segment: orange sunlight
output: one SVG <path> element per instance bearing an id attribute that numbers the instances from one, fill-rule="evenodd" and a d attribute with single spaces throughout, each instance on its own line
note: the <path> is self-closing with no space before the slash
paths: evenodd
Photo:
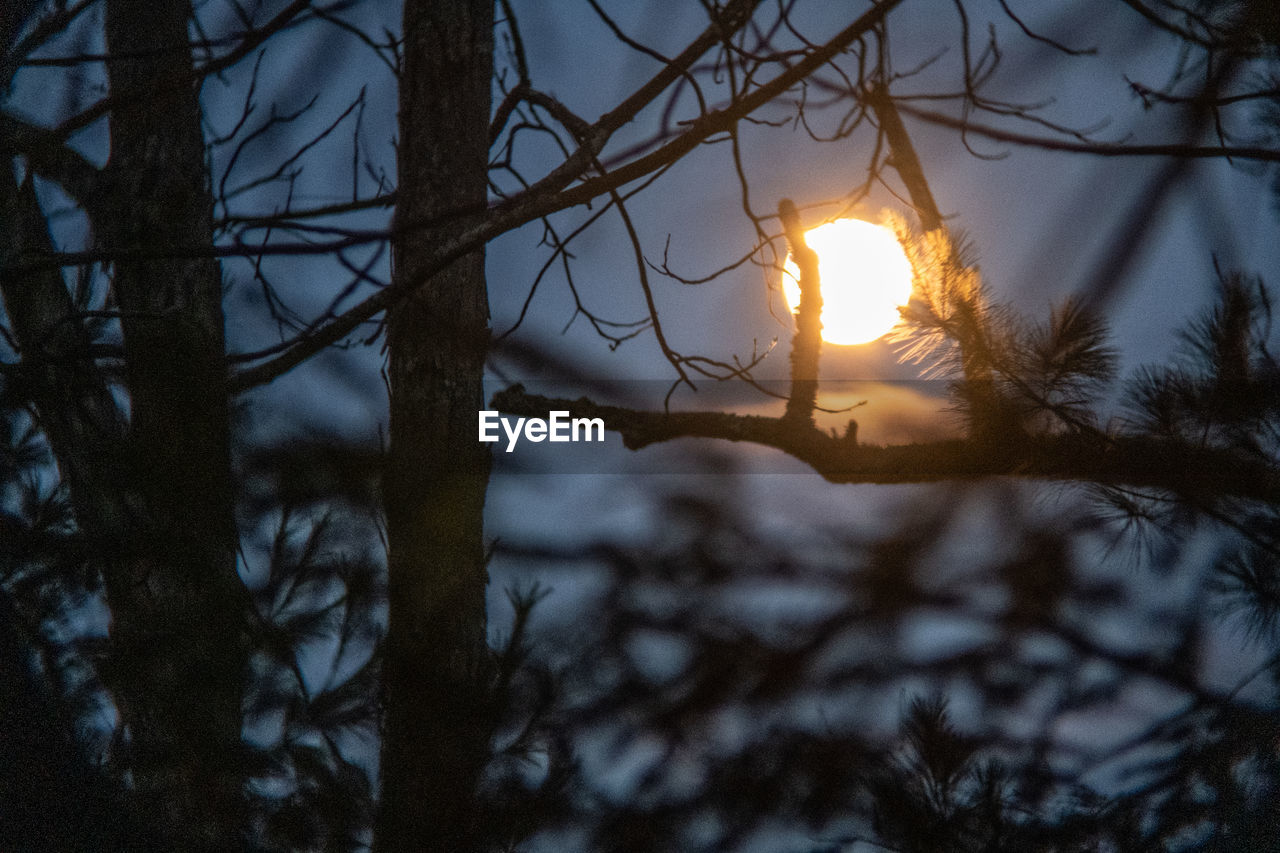
<path id="1" fill-rule="evenodd" d="M 899 320 L 898 307 L 907 304 L 912 288 L 912 272 L 910 263 L 894 232 L 887 227 L 856 219 L 839 219 L 818 226 L 806 232 L 806 243 L 817 253 L 824 307 L 821 315 L 823 340 L 829 344 L 848 345 L 868 343 L 885 335 Z M 799 302 L 798 268 L 788 254 L 782 279 L 783 291 L 789 308 L 794 312 Z"/>

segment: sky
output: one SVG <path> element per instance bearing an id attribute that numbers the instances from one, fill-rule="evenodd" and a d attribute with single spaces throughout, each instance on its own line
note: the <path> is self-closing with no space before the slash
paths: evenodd
<path id="1" fill-rule="evenodd" d="M 1161 162 L 1041 152 L 974 139 L 975 156 L 965 149 L 955 133 L 906 119 L 935 196 L 950 226 L 967 234 L 991 294 L 1033 321 L 1045 320 L 1052 306 L 1068 296 L 1087 294 L 1112 269 L 1117 247 L 1134 258 L 1103 307 L 1119 351 L 1121 375 L 1171 359 L 1178 345 L 1176 331 L 1212 298 L 1215 260 L 1224 268 L 1260 273 L 1275 266 L 1274 200 L 1266 173 L 1217 161 L 1195 164 L 1154 209 L 1143 209 L 1148 190 L 1162 181 Z M 1163 116 L 1144 110 L 1125 80 L 1161 85 L 1171 77 L 1177 57 L 1174 41 L 1153 36 L 1135 14 L 1110 2 L 1020 4 L 1026 23 L 1076 47 L 1095 47 L 1097 56 L 1065 57 L 1020 36 L 1006 19 L 997 25 L 1005 53 L 992 89 L 1014 101 L 1050 102 L 1044 115 L 1075 127 L 1095 127 L 1100 140 L 1142 142 L 1180 137 Z M 672 268 L 688 276 L 702 275 L 744 254 L 753 234 L 743 214 L 725 146 L 712 146 L 669 173 L 632 206 L 649 261 L 670 257 Z M 650 274 L 664 326 L 674 348 L 727 360 L 779 342 L 758 375 L 783 380 L 790 333 L 778 295 L 770 297 L 766 274 L 749 264 L 705 285 L 690 287 Z M 586 118 L 594 118 L 652 73 L 657 63 L 610 43 L 600 23 L 568 2 L 517 7 L 534 81 Z M 892 380 L 897 386 L 831 385 L 837 403 L 851 402 L 872 389 L 880 396 L 856 412 L 864 440 L 892 442 L 926 437 L 955 427 L 936 412 L 917 365 L 901 364 L 892 346 L 883 342 L 857 347 L 825 347 L 821 358 L 826 380 Z M 811 144 L 801 132 L 781 129 L 745 136 L 744 147 L 755 209 L 767 213 L 785 196 L 804 204 L 837 197 L 861 182 L 869 141 L 866 133 L 835 143 Z M 612 353 L 580 318 L 561 334 L 573 311 L 563 281 L 552 273 L 542 284 L 519 337 L 564 355 L 588 377 L 652 384 L 662 394 L 673 376 L 650 336 L 628 342 Z M 921 76 L 896 82 L 894 92 L 948 91 L 955 86 L 958 25 L 949 4 L 906 3 L 891 16 L 895 67 L 909 68 L 947 49 Z M 615 220 L 575 242 L 575 274 L 587 303 L 619 320 L 644 316 L 631 253 Z M 488 258 L 494 331 L 509 329 L 530 281 L 538 233 L 528 228 L 492 243 Z M 701 14 L 694 5 L 635 3 L 613 8 L 623 29 L 660 52 L 675 52 Z M 858 211 L 869 219 L 903 205 L 881 188 Z M 810 35 L 820 36 L 841 22 L 812 15 Z M 777 408 L 771 401 L 742 397 L 738 403 L 753 411 Z M 680 391 L 674 405 L 702 408 L 701 397 Z M 503 377 L 537 380 L 517 367 L 504 369 Z M 1000 22 L 995 3 L 974 7 Z M 987 21 L 973 13 L 975 33 Z"/>
<path id="2" fill-rule="evenodd" d="M 947 225 L 967 234 L 992 297 L 1036 322 L 1064 297 L 1091 293 L 1118 255 L 1132 261 L 1103 304 L 1124 373 L 1175 357 L 1176 331 L 1212 297 L 1214 264 L 1258 273 L 1276 268 L 1275 199 L 1266 170 L 1214 161 L 1193 164 L 1155 207 L 1146 201 L 1167 175 L 1158 160 L 1102 158 L 1027 150 L 975 138 L 969 151 L 953 131 L 905 119 Z M 514 453 L 497 452 L 485 517 L 493 540 L 568 544 L 598 538 L 638 541 L 661 533 L 663 502 L 674 492 L 705 489 L 731 494 L 762 525 L 803 531 L 824 525 L 875 526 L 895 500 L 884 487 L 827 485 L 781 453 L 747 446 L 715 447 L 710 461 L 700 455 L 708 443 L 687 441 L 630 453 L 611 435 L 602 447 L 522 444 Z M 1158 86 L 1170 81 L 1178 58 L 1176 41 L 1152 33 L 1132 11 L 1102 0 L 1016 4 L 1026 24 L 1075 48 L 1096 48 L 1096 56 L 1065 57 L 1021 35 L 993 2 L 969 5 L 975 50 L 990 21 L 1004 51 L 989 94 L 1044 106 L 1044 116 L 1111 141 L 1166 141 L 1182 133 L 1175 116 L 1143 109 L 1128 81 Z M 520 379 L 533 390 L 616 395 L 657 407 L 675 377 L 650 334 L 611 350 L 574 311 L 563 276 L 554 268 L 541 283 L 520 330 L 507 341 L 539 352 L 533 359 L 505 354 L 494 359 L 488 392 Z M 361 191 L 370 190 L 369 171 L 392 171 L 395 85 L 368 48 L 320 29 L 267 52 L 259 111 L 274 97 L 282 113 L 317 98 L 313 116 L 286 128 L 264 144 L 288 152 L 364 91 Z M 754 241 L 725 144 L 703 147 L 629 204 L 648 260 L 696 277 L 745 255 Z M 657 61 L 620 46 L 582 2 L 515 3 L 534 84 L 589 121 L 612 107 L 656 71 Z M 727 360 L 779 342 L 758 375 L 781 381 L 791 332 L 766 272 L 750 264 L 694 288 L 649 272 L 664 329 L 676 350 Z M 267 433 L 324 430 L 377 442 L 386 430 L 381 347 L 377 344 L 322 356 L 251 397 L 250 422 Z M 955 435 L 958 425 L 946 411 L 943 383 L 929 381 L 885 342 L 823 349 L 822 369 L 832 408 L 867 400 L 855 412 L 863 441 L 894 443 Z M 869 135 L 818 144 L 790 126 L 745 130 L 742 151 L 756 211 L 770 213 L 784 196 L 803 206 L 841 197 L 864 180 Z M 894 84 L 894 93 L 954 91 L 959 67 L 959 22 L 950 3 L 905 2 L 889 19 L 895 69 L 925 69 Z M 645 315 L 631 250 L 617 217 L 608 216 L 573 243 L 573 273 L 585 303 L 611 319 L 634 320 Z M 513 325 L 547 250 L 535 225 L 491 242 L 486 259 L 494 333 Z M 606 4 L 624 31 L 660 53 L 674 54 L 703 23 L 697 3 L 638 2 Z M 340 276 L 324 260 L 289 259 L 268 265 L 301 315 L 323 308 Z M 701 382 L 699 395 L 680 390 L 672 405 L 777 414 L 781 402 Z M 324 203 L 350 197 L 351 169 L 305 170 L 294 191 L 299 202 Z M 489 599 L 495 637 L 507 627 L 506 587 L 527 578 L 527 565 L 497 557 Z M 845 6 L 802 3 L 796 21 L 808 37 L 819 39 L 847 23 Z M 212 128 L 227 128 L 239 115 L 243 88 L 206 86 Z M 542 609 L 546 615 L 581 613 L 581 575 L 569 574 Z M 520 160 L 529 178 L 555 165 L 557 152 L 532 137 Z M 270 324 L 229 326 L 232 344 L 246 349 L 273 341 Z M 881 186 L 855 212 L 871 220 L 904 206 Z M 261 308 L 241 266 L 227 266 L 241 280 L 231 289 L 229 307 Z M 346 128 L 316 150 L 345 165 L 352 138 Z M 653 109 L 616 141 L 616 150 L 652 131 Z M 562 233 L 594 211 L 576 210 L 556 218 Z M 272 198 L 265 189 L 236 200 L 247 210 Z M 814 116 L 817 128 L 832 128 L 836 114 Z M 823 426 L 839 426 L 849 414 L 824 417 Z M 817 221 L 829 208 L 807 212 Z"/>
<path id="3" fill-rule="evenodd" d="M 955 133 L 907 117 L 907 125 L 948 226 L 967 233 L 992 296 L 1036 321 L 1067 296 L 1092 293 L 1120 255 L 1132 261 L 1102 304 L 1119 351 L 1122 374 L 1175 357 L 1178 329 L 1211 299 L 1215 266 L 1265 274 L 1280 262 L 1270 171 L 1215 160 L 1192 165 L 1154 207 L 1146 201 L 1168 176 L 1160 162 L 1032 151 L 975 138 L 969 152 Z M 569 548 L 592 539 L 644 543 L 668 535 L 664 505 L 673 494 L 707 489 L 744 511 L 761 532 L 800 539 L 826 527 L 871 533 L 893 523 L 918 492 L 910 487 L 832 486 L 774 451 L 683 442 L 632 453 L 611 436 L 602 448 L 522 445 L 512 454 L 497 451 L 485 516 L 491 539 Z M 973 33 L 993 22 L 1004 52 L 991 92 L 1020 102 L 1047 103 L 1045 115 L 1110 141 L 1164 141 L 1180 132 L 1164 112 L 1144 110 L 1126 81 L 1166 84 L 1178 59 L 1175 41 L 1152 33 L 1132 12 L 1104 0 L 1017 2 L 1026 24 L 1076 47 L 1097 47 L 1095 56 L 1064 57 L 1016 32 L 995 2 L 971 4 Z M 270 47 L 262 62 L 258 117 L 274 102 L 283 113 L 317 99 L 308 117 L 264 137 L 254 158 L 292 150 L 362 94 L 359 192 L 368 193 L 379 170 L 394 176 L 395 81 L 368 48 L 331 30 L 307 29 Z M 613 393 L 657 407 L 675 375 L 648 334 L 612 350 L 574 312 L 563 277 L 554 269 L 542 283 L 514 342 L 547 359 L 503 355 L 492 364 L 490 393 L 513 379 L 550 392 L 570 387 L 550 363 L 559 360 L 593 393 Z M 745 255 L 754 241 L 725 144 L 702 148 L 630 204 L 648 259 L 694 277 Z M 582 1 L 516 2 L 533 82 L 587 120 L 596 119 L 654 72 L 657 63 L 616 43 Z M 676 350 L 726 359 L 779 343 L 759 372 L 765 379 L 785 378 L 790 330 L 767 273 L 750 264 L 695 288 L 650 273 L 663 327 Z M 264 436 L 330 432 L 374 443 L 386 435 L 383 351 L 378 343 L 324 355 L 250 397 L 245 422 Z M 940 387 L 882 343 L 822 351 L 831 407 L 867 400 L 856 412 L 863 441 L 895 443 L 955 434 Z M 870 136 L 817 144 L 793 127 L 747 129 L 742 146 L 756 211 L 771 212 L 785 196 L 804 206 L 843 195 L 863 181 Z M 889 17 L 895 68 L 931 65 L 894 85 L 895 94 L 955 90 L 960 24 L 949 2 L 908 0 Z M 645 314 L 631 249 L 616 217 L 609 217 L 574 243 L 573 271 L 586 303 L 615 320 L 636 320 Z M 487 247 L 487 271 L 495 333 L 511 327 L 547 251 L 535 225 L 503 236 Z M 674 54 L 704 23 L 700 4 L 649 1 L 606 3 L 625 32 L 661 53 Z M 344 278 L 327 260 L 290 258 L 265 267 L 301 316 L 321 311 Z M 318 204 L 350 198 L 352 127 L 316 148 L 316 160 L 342 165 L 305 171 L 295 186 L 295 201 Z M 246 263 L 227 263 L 231 347 L 248 350 L 274 341 L 271 323 L 243 319 L 263 307 Z M 582 619 L 600 590 L 578 569 L 545 572 L 555 592 L 539 612 L 548 625 Z M 999 538 L 1001 518 L 991 518 L 989 496 L 979 491 L 955 498 L 972 522 L 954 546 L 962 557 Z M 491 566 L 490 610 L 494 637 L 508 629 L 507 586 L 529 580 L 529 564 L 500 554 Z M 677 393 L 673 405 L 779 414 L 782 404 L 734 389 L 703 388 L 703 394 Z M 232 77 L 225 88 L 211 82 L 205 90 L 211 136 L 233 128 L 242 108 L 243 78 Z M 860 4 L 806 3 L 796 21 L 815 40 L 841 26 Z M 901 638 L 906 646 L 962 642 L 968 628 L 935 621 Z M 65 101 L 28 80 L 23 109 L 36 118 L 63 110 Z M 1226 681 L 1245 666 L 1228 636 L 1210 657 Z M 520 161 L 532 178 L 555 163 L 556 152 L 533 142 Z M 880 187 L 855 212 L 872 219 L 903 205 Z M 234 199 L 237 213 L 280 202 L 277 188 L 259 188 Z M 1053 514 L 1072 498 L 1027 490 L 1030 513 Z M 106 155 L 100 126 L 75 137 L 82 151 L 99 161 Z M 655 110 L 616 142 L 619 148 L 653 129 Z M 563 232 L 591 212 L 580 209 L 557 218 Z M 230 145 L 214 151 L 214 164 L 224 170 L 235 150 Z M 363 15 L 391 14 L 392 4 L 368 4 Z M 370 212 L 360 225 L 385 225 L 385 213 Z M 72 243 L 78 225 L 69 217 L 62 237 Z M 382 256 L 370 269 L 386 277 L 390 261 Z M 1066 722 L 1063 735 L 1078 736 L 1081 721 Z M 829 129 L 836 115 L 815 119 Z"/>
<path id="4" fill-rule="evenodd" d="M 1045 153 L 974 139 L 972 155 L 954 133 L 907 118 L 907 125 L 948 225 L 967 234 L 992 294 L 1033 318 L 1044 317 L 1053 301 L 1088 291 L 1118 245 L 1135 250 L 1127 276 L 1105 307 L 1126 368 L 1166 360 L 1176 345 L 1174 331 L 1209 297 L 1215 257 L 1224 268 L 1263 272 L 1275 264 L 1274 199 L 1265 170 L 1213 161 L 1194 164 L 1154 210 L 1142 209 L 1143 191 L 1161 176 L 1159 161 Z M 1167 112 L 1145 111 L 1126 81 L 1158 86 L 1169 80 L 1177 58 L 1175 41 L 1151 33 L 1133 12 L 1103 0 L 1017 4 L 1026 24 L 1074 46 L 1097 48 L 1096 56 L 1065 57 L 1018 34 L 992 1 L 971 6 L 973 33 L 994 21 L 1004 56 L 990 91 L 1024 102 L 1046 103 L 1044 116 L 1077 127 L 1097 127 L 1101 141 L 1168 140 Z M 281 127 L 244 151 L 230 185 L 253 176 L 245 166 L 311 137 L 363 91 L 360 191 L 371 190 L 370 170 L 393 175 L 395 83 L 368 47 L 314 24 L 270 46 L 262 61 L 254 116 L 296 109 L 316 99 L 305 120 Z M 631 204 L 647 257 L 656 264 L 668 251 L 673 270 L 701 275 L 744 254 L 753 241 L 724 144 L 700 150 Z M 516 5 L 534 83 L 591 121 L 652 74 L 658 63 L 618 44 L 585 5 L 572 0 Z M 778 295 L 769 296 L 766 273 L 749 265 L 696 288 L 651 275 L 665 328 L 678 350 L 724 358 L 780 341 L 760 373 L 783 379 L 789 330 Z M 756 211 L 769 213 L 783 196 L 807 204 L 838 197 L 862 181 L 869 140 L 865 132 L 835 143 L 813 144 L 797 129 L 744 132 L 744 151 Z M 572 312 L 562 277 L 554 269 L 542 284 L 516 341 L 570 355 L 583 373 L 613 380 L 669 380 L 673 375 L 648 335 L 610 352 L 580 318 L 562 335 Z M 906 2 L 891 15 L 894 66 L 908 69 L 939 54 L 921 74 L 894 83 L 895 94 L 951 90 L 957 78 L 959 24 L 949 3 Z M 644 316 L 631 253 L 616 217 L 608 217 L 575 242 L 575 271 L 589 305 L 621 320 Z M 351 405 L 323 409 L 342 430 L 374 427 L 385 402 L 376 398 L 382 352 L 372 346 L 289 377 L 297 400 L 314 399 L 314 383 L 341 380 L 332 367 L 351 372 Z M 545 252 L 532 225 L 497 239 L 487 250 L 494 331 L 500 334 L 512 325 Z M 642 2 L 605 4 L 624 30 L 659 52 L 674 53 L 702 23 L 699 5 Z M 45 120 L 98 83 L 92 67 L 70 80 L 57 69 L 25 71 L 15 97 L 21 111 Z M 824 351 L 823 376 L 848 380 L 917 378 L 918 371 L 899 365 L 890 347 L 877 344 Z M 337 277 L 322 259 L 276 261 L 285 293 L 304 317 L 325 305 Z M 231 344 L 245 349 L 272 339 L 273 326 L 246 322 L 257 296 L 243 266 L 228 265 Z M 320 203 L 350 197 L 352 170 L 305 165 L 292 193 L 296 202 Z M 238 120 L 243 102 L 241 78 L 205 87 L 210 135 L 225 133 Z M 800 4 L 797 19 L 815 39 L 843 24 L 844 16 L 823 4 Z M 279 204 L 276 187 L 236 195 L 231 208 L 239 213 Z M 315 148 L 320 160 L 350 161 L 350 127 Z M 102 123 L 77 134 L 73 142 L 96 162 L 106 158 Z M 870 219 L 903 205 L 879 188 L 857 211 Z M 532 177 L 555 161 L 534 139 L 523 162 Z M 376 5 L 360 10 L 371 30 L 395 25 L 393 10 Z M 655 119 L 652 110 L 615 144 L 647 133 Z M 233 145 L 214 149 L 215 168 L 231 161 Z M 356 225 L 385 223 L 385 213 L 373 212 Z M 72 42 L 56 46 L 101 50 L 101 44 Z M 67 217 L 64 236 L 70 244 L 78 223 Z M 209 25 L 234 26 L 210 12 Z M 385 274 L 386 257 L 372 268 Z"/>

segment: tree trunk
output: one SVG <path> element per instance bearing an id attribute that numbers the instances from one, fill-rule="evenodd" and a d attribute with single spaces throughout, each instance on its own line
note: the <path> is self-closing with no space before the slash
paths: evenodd
<path id="1" fill-rule="evenodd" d="M 0 275 L 0 292 L 23 362 L 25 386 L 58 465 L 62 482 L 67 485 L 81 531 L 97 542 L 116 542 L 123 525 L 125 504 L 119 492 L 121 443 L 125 427 L 106 381 L 91 359 L 89 336 L 75 314 L 76 308 L 59 268 L 45 268 L 22 275 Z M 30 175 L 19 185 L 12 170 L 12 152 L 0 148 L 0 161 L 6 165 L 0 172 L 0 255 L 6 262 L 30 254 L 53 252 L 54 245 Z"/>
<path id="2" fill-rule="evenodd" d="M 482 375 L 489 334 L 483 251 L 464 257 L 424 282 L 418 272 L 432 245 L 473 224 L 483 213 L 486 197 L 493 39 L 493 0 L 439 0 L 404 4 L 404 63 L 400 87 L 399 197 L 394 246 L 394 285 L 411 284 L 417 291 L 389 314 L 388 336 L 391 401 L 390 460 L 383 488 L 389 539 L 389 628 L 384 657 L 384 720 L 381 803 L 376 844 L 378 851 L 468 851 L 479 844 L 474 790 L 488 753 L 490 729 L 486 707 L 485 567 L 482 516 L 490 464 L 487 447 L 476 440 L 477 411 L 483 406 Z M 444 224 L 418 227 L 460 210 Z"/>
<path id="3" fill-rule="evenodd" d="M 131 423 L 127 460 L 133 475 L 122 485 L 138 507 L 125 539 L 125 552 L 112 556 L 106 580 L 113 616 L 113 651 L 119 662 L 111 677 L 130 736 L 130 761 L 140 801 L 183 849 L 233 849 L 240 846 L 242 804 L 241 699 L 247 669 L 249 600 L 236 568 L 220 267 L 214 260 L 180 255 L 212 244 L 211 205 L 200 118 L 199 90 L 188 45 L 189 2 L 153 3 L 146 0 L 110 0 L 105 8 L 111 97 L 120 99 L 110 117 L 111 156 L 106 171 L 107 201 L 99 238 L 115 249 L 139 249 L 160 258 L 116 263 L 112 288 L 122 315 Z"/>
<path id="4" fill-rule="evenodd" d="M 796 313 L 796 330 L 790 355 L 791 367 L 790 391 L 785 413 L 786 419 L 800 427 L 814 427 L 813 413 L 816 403 L 820 362 L 823 301 L 817 254 L 807 245 L 796 207 L 790 199 L 781 199 L 779 206 L 779 215 L 792 257 L 799 271 L 798 282 L 801 295 Z"/>

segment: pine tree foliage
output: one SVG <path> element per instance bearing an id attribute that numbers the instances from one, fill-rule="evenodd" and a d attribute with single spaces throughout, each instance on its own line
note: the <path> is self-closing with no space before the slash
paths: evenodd
<path id="1" fill-rule="evenodd" d="M 1262 281 L 1233 273 L 1219 277 L 1217 298 L 1210 310 L 1182 333 L 1183 354 L 1179 364 L 1163 371 L 1147 372 L 1136 385 L 1132 400 L 1140 426 L 1154 434 L 1178 438 L 1197 445 L 1231 447 L 1273 458 L 1277 448 L 1277 415 L 1280 409 L 1280 371 L 1268 347 L 1271 336 L 1271 303 Z"/>
<path id="2" fill-rule="evenodd" d="M 737 522 L 737 509 L 722 496 L 673 496 L 668 512 L 690 537 L 630 550 L 604 543 L 585 551 L 509 548 L 520 560 L 543 560 L 612 579 L 593 610 L 609 617 L 593 624 L 572 623 L 543 660 L 562 660 L 546 713 L 529 741 L 545 745 L 544 759 L 508 777 L 506 797 L 546 797 L 545 783 L 566 794 L 533 834 L 544 843 L 564 831 L 591 850 L 718 849 L 846 850 L 864 839 L 901 851 L 1108 851 L 1212 849 L 1223 838 L 1259 839 L 1272 817 L 1273 711 L 1196 686 L 1196 655 L 1209 615 L 1147 610 L 1131 583 L 1099 574 L 1084 556 L 1116 533 L 1086 511 L 1048 531 L 1026 517 L 1026 491 L 961 499 L 958 491 L 898 508 L 904 520 L 894 533 L 864 539 L 839 531 L 808 532 L 826 539 L 806 556 Z M 1152 680 L 1174 694 L 1151 709 L 1158 723 L 1121 744 L 1059 743 L 1048 724 L 1026 736 L 1005 726 L 1030 711 L 1050 721 L 1116 713 L 1131 680 Z M 940 531 L 964 527 L 965 509 L 994 499 L 1000 505 L 1003 556 L 955 555 Z M 938 608 L 985 626 L 974 639 L 923 652 L 907 639 Z M 877 703 L 894 702 L 903 716 L 896 734 L 876 732 Z M 1131 641 L 1118 649 L 1096 634 L 1107 618 L 1123 620 Z M 1124 779 L 1102 794 L 1085 771 L 1105 766 Z M 770 601 L 784 589 L 822 604 L 793 610 Z M 954 714 L 941 695 L 955 691 L 981 708 Z M 907 671 L 914 689 L 900 687 Z"/>
<path id="3" fill-rule="evenodd" d="M 899 219 L 894 227 L 911 260 L 914 276 L 913 295 L 890 339 L 899 345 L 903 359 L 921 365 L 927 376 L 952 379 L 956 406 L 974 431 L 985 431 L 1011 441 L 1020 431 L 1082 430 L 1094 427 L 1093 415 L 1099 393 L 1114 376 L 1115 355 L 1103 320 L 1077 300 L 1070 299 L 1053 309 L 1048 320 L 1034 324 L 1023 319 L 1013 307 L 995 302 L 986 289 L 972 249 L 961 235 L 952 235 L 943 227 L 917 235 Z"/>
<path id="4" fill-rule="evenodd" d="M 323 444 L 264 451 L 247 465 L 252 474 L 244 503 L 247 523 L 277 525 L 263 550 L 263 580 L 255 591 L 258 615 L 253 676 L 246 692 L 246 728 L 252 747 L 249 784 L 254 836 L 250 849 L 271 851 L 367 849 L 374 799 L 367 756 L 376 735 L 376 650 L 386 607 L 370 455 L 359 448 L 346 450 Z M 10 405 L 1 419 L 4 511 L 0 519 L 0 601 L 3 605 L 0 671 L 0 721 L 11 734 L 0 754 L 0 839 L 15 850 L 162 850 L 167 829 L 129 804 L 127 782 L 113 769 L 118 751 L 127 751 L 129 732 L 117 729 L 116 700 L 103 684 L 111 680 L 111 659 L 104 655 L 107 618 L 101 607 L 100 545 L 81 532 L 36 421 L 23 406 Z"/>

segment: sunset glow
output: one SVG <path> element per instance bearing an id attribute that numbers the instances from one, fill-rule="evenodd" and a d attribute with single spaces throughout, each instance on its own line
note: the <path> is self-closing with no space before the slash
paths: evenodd
<path id="1" fill-rule="evenodd" d="M 821 317 L 823 340 L 830 344 L 851 345 L 871 342 L 885 335 L 899 320 L 898 307 L 906 304 L 911 294 L 912 281 L 911 266 L 895 234 L 889 228 L 857 219 L 840 219 L 820 225 L 806 232 L 806 243 L 817 253 L 824 306 Z M 799 303 L 798 269 L 789 254 L 781 282 L 788 306 L 794 313 Z"/>

